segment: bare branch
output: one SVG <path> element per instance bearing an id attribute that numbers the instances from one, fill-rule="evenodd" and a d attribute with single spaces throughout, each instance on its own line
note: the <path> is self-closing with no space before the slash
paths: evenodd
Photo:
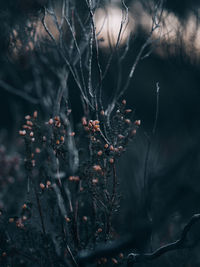
<path id="1" fill-rule="evenodd" d="M 152 253 L 138 254 L 133 253 L 129 254 L 128 259 L 128 265 L 129 267 L 134 265 L 134 263 L 149 261 L 153 260 L 157 258 L 170 251 L 187 248 L 192 246 L 187 245 L 187 236 L 193 225 L 200 221 L 200 214 L 195 214 L 195 216 L 194 214 L 188 223 L 187 223 L 182 232 L 180 239 L 172 243 L 170 243 L 159 248 Z"/>

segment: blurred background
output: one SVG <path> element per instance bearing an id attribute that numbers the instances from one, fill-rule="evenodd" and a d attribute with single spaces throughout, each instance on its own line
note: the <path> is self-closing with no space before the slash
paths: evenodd
<path id="1" fill-rule="evenodd" d="M 127 105 L 134 110 L 137 118 L 141 119 L 142 126 L 134 143 L 130 145 L 120 162 L 118 170 L 122 195 L 122 213 L 116 220 L 116 226 L 121 234 L 132 233 L 139 222 L 136 218 L 151 224 L 151 234 L 147 233 L 143 238 L 141 249 L 148 250 L 150 241 L 154 249 L 163 244 L 174 240 L 178 237 L 183 226 L 193 214 L 200 211 L 200 101 L 200 2 L 196 0 L 187 1 L 167 0 L 163 2 L 162 16 L 158 26 L 152 33 L 151 42 L 145 49 L 124 96 L 127 101 Z M 12 156 L 21 149 L 21 145 L 18 141 L 18 132 L 24 116 L 37 109 L 45 119 L 52 115 L 52 110 L 54 94 L 53 88 L 57 88 L 65 63 L 57 54 L 52 44 L 52 40 L 45 30 L 42 21 L 44 14 L 44 5 L 48 4 L 48 0 L 8 0 L 0 2 L 0 141 L 4 152 L 3 144 Z M 150 0 L 146 1 L 128 0 L 123 2 L 119 0 L 99 1 L 98 6 L 94 11 L 94 21 L 99 51 L 99 61 L 102 69 L 106 69 L 111 55 L 113 55 L 103 81 L 103 98 L 105 103 L 109 103 L 115 90 L 121 90 L 126 83 L 131 68 L 137 57 L 138 53 L 150 34 L 159 2 Z M 154 262 L 137 266 L 183 266 L 192 267 L 199 266 L 200 262 L 198 248 L 190 250 L 171 253 Z M 80 121 L 83 113 L 81 106 L 80 93 L 72 75 L 70 73 L 68 83 L 70 104 L 73 111 L 74 125 Z M 88 10 L 84 0 L 73 0 L 80 17 L 74 16 L 74 26 L 77 22 L 76 39 L 80 40 L 83 33 L 80 24 L 76 20 L 87 21 Z M 57 41 L 60 33 L 52 21 L 52 16 L 47 14 L 45 22 Z M 56 0 L 54 4 L 58 20 L 61 16 L 62 0 Z M 144 178 L 147 182 L 147 211 L 143 204 L 143 190 Z M 92 75 L 94 83 L 98 80 L 98 70 L 94 63 Z M 69 31 L 65 24 L 66 29 L 64 39 L 67 44 L 71 41 Z M 157 106 L 159 111 L 155 134 L 152 135 L 156 114 Z M 118 35 L 121 28 L 122 33 L 117 49 Z M 124 59 L 119 62 L 119 55 Z M 159 85 L 159 102 L 157 91 Z M 148 135 L 151 139 L 150 146 L 148 139 Z M 48 41 L 48 50 L 45 46 Z M 4 174 L 0 175 L 2 180 Z M 95 5 L 96 1 L 91 2 Z"/>

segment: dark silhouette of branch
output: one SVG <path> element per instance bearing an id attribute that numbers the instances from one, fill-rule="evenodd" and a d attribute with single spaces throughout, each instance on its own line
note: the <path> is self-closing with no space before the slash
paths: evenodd
<path id="1" fill-rule="evenodd" d="M 134 237 L 125 238 L 125 237 L 120 240 L 104 244 L 99 245 L 95 250 L 91 251 L 86 250 L 82 251 L 78 254 L 78 261 L 80 266 L 84 266 L 86 263 L 91 262 L 99 258 L 104 257 L 111 257 L 115 255 L 132 247 L 137 247 L 138 239 L 140 234 L 140 239 L 144 239 L 141 235 L 142 231 L 138 231 Z M 153 260 L 170 251 L 187 248 L 191 247 L 191 245 L 187 244 L 187 236 L 193 225 L 200 221 L 200 214 L 195 214 L 186 225 L 183 230 L 179 239 L 174 242 L 165 245 L 150 253 L 139 254 L 133 253 L 128 254 L 127 263 L 129 267 L 135 263 L 149 261 Z"/>
<path id="2" fill-rule="evenodd" d="M 154 260 L 155 259 L 170 251 L 187 248 L 191 246 L 192 245 L 187 245 L 187 235 L 191 229 L 193 225 L 199 221 L 200 221 L 200 214 L 195 214 L 195 216 L 194 214 L 188 223 L 187 223 L 182 232 L 180 239 L 176 240 L 177 241 L 162 246 L 153 252 L 152 253 L 138 254 L 132 253 L 128 255 L 128 267 L 133 266 L 134 263 L 136 263 Z"/>

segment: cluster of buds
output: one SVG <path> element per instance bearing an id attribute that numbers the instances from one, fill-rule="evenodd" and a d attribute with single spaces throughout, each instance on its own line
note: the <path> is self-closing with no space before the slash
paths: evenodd
<path id="1" fill-rule="evenodd" d="M 86 130 L 91 132 L 90 138 L 92 142 L 91 143 L 91 151 L 92 161 L 89 183 L 93 192 L 101 194 L 102 186 L 107 186 L 105 182 L 109 181 L 110 177 L 115 171 L 115 164 L 118 158 L 126 149 L 128 142 L 136 135 L 137 129 L 140 126 L 141 122 L 140 120 L 133 120 L 132 110 L 130 108 L 126 108 L 126 100 L 123 100 L 118 106 L 115 111 L 110 118 L 110 124 L 107 129 L 102 128 L 102 129 L 99 135 L 92 134 L 99 130 L 100 132 L 99 121 L 97 120 L 91 121 L 90 119 L 89 123 L 85 117 L 82 118 L 82 124 Z M 115 264 L 120 261 L 114 259 L 111 261 Z M 118 200 L 116 196 L 115 201 L 116 206 Z M 104 118 L 102 118 L 102 124 L 105 122 Z M 100 113 L 101 117 L 106 114 L 102 114 Z M 105 124 L 105 128 L 108 126 Z"/>
<path id="2" fill-rule="evenodd" d="M 121 104 L 117 110 L 116 113 L 115 117 L 114 128 L 116 129 L 115 125 L 119 125 L 118 129 L 121 131 L 115 131 L 118 132 L 118 138 L 120 145 L 128 143 L 127 142 L 127 138 L 133 137 L 136 135 L 137 129 L 141 124 L 141 121 L 139 120 L 135 120 L 133 123 L 130 118 L 127 118 L 127 114 L 128 115 L 132 113 L 132 110 L 130 109 L 126 109 L 126 100 L 122 100 Z"/>
<path id="3" fill-rule="evenodd" d="M 99 123 L 101 123 L 97 120 L 92 121 L 94 120 L 90 120 L 88 126 L 89 130 L 91 130 L 93 132 L 100 131 L 100 127 Z"/>
<path id="4" fill-rule="evenodd" d="M 52 118 L 49 119 L 48 124 L 50 125 L 54 125 L 59 128 L 61 127 L 61 121 L 59 116 L 55 116 L 54 119 Z"/>
<path id="5" fill-rule="evenodd" d="M 99 162 L 100 159 L 105 159 L 105 157 L 108 157 L 108 162 L 112 165 L 115 161 L 115 156 L 119 157 L 124 150 L 127 145 L 128 141 L 132 139 L 136 135 L 137 129 L 140 126 L 141 122 L 140 120 L 133 121 L 127 116 L 133 112 L 130 108 L 126 109 L 126 100 L 122 100 L 121 105 L 119 104 L 118 109 L 117 107 L 116 112 L 112 117 L 111 122 L 111 126 L 109 135 L 114 137 L 109 143 L 105 137 L 103 131 L 101 134 L 101 138 L 107 143 L 104 143 L 103 147 L 101 146 L 102 142 L 97 136 L 92 135 L 91 140 L 94 144 L 94 148 L 96 151 L 96 155 L 98 156 L 97 161 Z M 82 118 L 82 123 L 86 130 L 94 132 L 96 131 L 100 131 L 99 122 L 98 120 L 92 121 L 90 120 L 88 124 L 85 117 Z M 97 168 L 95 167 L 94 171 Z"/>
<path id="6" fill-rule="evenodd" d="M 45 184 L 41 182 L 40 185 L 39 185 L 42 190 L 44 190 L 46 187 L 47 189 L 51 187 L 51 183 L 52 182 L 48 181 L 47 181 L 45 186 Z"/>
<path id="7" fill-rule="evenodd" d="M 25 118 L 26 122 L 23 126 L 23 128 L 22 126 L 23 130 L 20 130 L 19 133 L 20 136 L 25 136 L 29 134 L 30 138 L 31 136 L 31 141 L 33 142 L 35 141 L 33 129 L 34 124 L 33 121 L 37 119 L 38 113 L 37 111 L 34 111 L 32 118 L 30 115 L 26 115 Z"/>
<path id="8" fill-rule="evenodd" d="M 59 116 L 55 116 L 54 118 L 50 118 L 48 122 L 45 124 L 47 124 L 53 127 L 54 133 L 54 142 L 56 145 L 57 146 L 53 149 L 55 149 L 59 148 L 65 141 L 66 134 L 66 130 L 64 129 L 63 124 Z M 68 135 L 73 136 L 76 134 L 72 132 Z M 43 141 L 46 141 L 46 137 L 45 140 Z"/>
<path id="9" fill-rule="evenodd" d="M 84 127 L 86 131 L 90 131 L 94 133 L 95 132 L 101 131 L 100 130 L 100 124 L 99 126 L 100 122 L 97 120 L 90 120 L 88 124 L 87 121 L 87 120 L 84 116 L 82 119 L 82 124 Z"/>
<path id="10" fill-rule="evenodd" d="M 110 145 L 106 143 L 103 150 L 99 150 L 97 151 L 97 155 L 99 158 L 103 157 L 104 159 L 104 157 L 109 155 L 108 163 L 113 164 L 115 161 L 114 157 L 117 155 L 121 155 L 119 154 L 125 149 L 121 146 L 117 147 L 115 147 L 112 145 Z M 99 165 L 94 165 L 93 168 L 96 171 L 101 171 L 101 166 Z"/>

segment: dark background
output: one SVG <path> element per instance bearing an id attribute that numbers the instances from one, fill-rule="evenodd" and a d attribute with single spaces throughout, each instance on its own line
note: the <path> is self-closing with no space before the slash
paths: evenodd
<path id="1" fill-rule="evenodd" d="M 148 144 L 145 134 L 151 135 L 152 129 L 154 124 L 156 108 L 156 85 L 158 81 L 160 87 L 159 100 L 159 111 L 156 132 L 152 138 L 148 162 L 148 192 L 147 196 L 150 210 L 153 219 L 154 247 L 173 240 L 179 236 L 180 230 L 193 214 L 200 211 L 200 170 L 199 166 L 200 130 L 199 126 L 200 122 L 200 63 L 198 59 L 199 55 L 186 53 L 180 44 L 174 53 L 166 52 L 165 57 L 161 57 L 155 48 L 149 57 L 141 61 L 137 67 L 134 77 L 125 96 L 129 107 L 135 110 L 137 118 L 141 118 L 142 126 L 135 142 L 129 147 L 127 152 L 123 157 L 119 164 L 120 185 L 124 193 L 122 200 L 123 211 L 117 225 L 121 233 L 131 233 L 137 223 L 136 217 L 148 222 L 146 211 L 142 207 L 141 201 L 142 197 L 142 183 L 144 176 L 144 162 Z M 10 60 L 9 34 L 16 26 L 23 35 L 24 23 L 31 17 L 41 16 L 43 11 L 42 7 L 45 1 L 38 0 L 34 1 L 10 1 L 1 1 L 0 6 L 0 79 L 19 89 L 23 88 L 24 84 L 31 83 L 33 78 L 32 67 L 29 63 L 29 55 L 22 54 L 15 60 Z M 32 104 L 0 88 L 0 125 L 2 142 L 14 151 L 15 141 L 23 116 L 36 109 L 43 111 L 40 106 Z M 200 260 L 197 251 L 193 250 L 185 252 L 172 253 L 151 264 L 141 266 L 190 266 L 198 266 Z M 188 15 L 192 12 L 198 15 L 199 1 L 195 0 L 190 1 L 166 0 L 164 7 L 175 14 L 183 23 L 187 23 Z M 124 83 L 127 76 L 128 68 L 137 54 L 140 47 L 145 38 L 142 29 L 137 36 L 136 40 L 132 40 L 128 54 L 123 66 Z M 70 80 L 72 109 L 76 109 L 74 116 L 75 124 L 82 116 L 80 107 L 79 93 L 71 76 Z M 108 99 L 116 84 L 115 57 L 103 85 L 107 95 Z M 108 51 L 100 50 L 100 63 L 105 67 Z M 148 247 L 149 233 L 141 243 L 144 248 Z M 81 12 L 85 13 L 85 7 L 80 0 L 79 2 Z M 57 64 L 52 57 L 52 64 Z M 127 6 L 132 1 L 127 1 Z M 45 75 L 51 75 L 50 71 Z"/>

